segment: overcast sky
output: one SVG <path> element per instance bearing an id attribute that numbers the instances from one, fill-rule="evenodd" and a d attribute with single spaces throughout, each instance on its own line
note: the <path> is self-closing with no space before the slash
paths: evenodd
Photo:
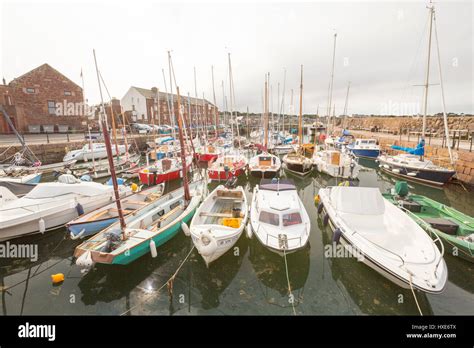
<path id="1" fill-rule="evenodd" d="M 229 95 L 227 52 L 231 53 L 234 80 L 236 109 L 244 111 L 248 105 L 251 112 L 261 112 L 265 73 L 269 71 L 272 87 L 273 109 L 277 113 L 278 83 L 282 94 L 284 69 L 287 73 L 284 109 L 289 110 L 291 90 L 294 89 L 294 110 L 298 112 L 300 65 L 304 65 L 303 113 L 326 113 L 332 56 L 333 36 L 337 31 L 336 57 L 333 99 L 338 115 L 343 111 L 348 81 L 351 81 L 348 113 L 391 114 L 418 112 L 424 88 L 415 85 L 424 84 L 428 36 L 428 12 L 425 1 L 377 2 L 344 1 L 282 2 L 267 1 L 239 2 L 172 2 L 137 0 L 91 1 L 20 1 L 0 0 L 1 35 L 0 74 L 7 82 L 44 63 L 49 64 L 82 86 L 80 72 L 83 68 L 86 98 L 93 103 L 100 101 L 92 51 L 96 49 L 99 67 L 112 97 L 122 98 L 131 85 L 146 88 L 157 87 L 164 92 L 162 68 L 168 73 L 167 51 L 171 50 L 177 83 L 182 93 L 194 95 L 193 66 L 197 68 L 197 85 L 199 97 L 203 94 L 212 102 L 211 65 L 214 65 L 217 105 L 222 108 L 222 80 Z M 473 1 L 440 1 L 435 4 L 447 111 L 474 113 L 473 61 Z M 429 113 L 441 111 L 440 85 L 433 85 L 429 94 Z M 439 83 L 436 49 L 434 44 L 432 54 L 431 84 Z"/>

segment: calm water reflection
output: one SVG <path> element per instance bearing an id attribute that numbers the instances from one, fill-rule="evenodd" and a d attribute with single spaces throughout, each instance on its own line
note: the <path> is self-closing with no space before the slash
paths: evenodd
<path id="1" fill-rule="evenodd" d="M 266 249 L 255 239 L 249 240 L 244 234 L 233 249 L 208 269 L 195 249 L 174 280 L 171 288 L 165 286 L 163 290 L 157 291 L 175 271 L 192 246 L 190 239 L 181 234 L 159 249 L 156 259 L 148 255 L 125 267 L 114 267 L 99 265 L 85 275 L 72 262 L 72 253 L 77 242 L 66 239 L 64 229 L 46 235 L 20 239 L 17 243 L 38 243 L 40 258 L 35 262 L 8 259 L 0 261 L 0 286 L 8 290 L 1 292 L 1 314 L 65 314 L 69 315 L 92 314 L 150 314 L 161 315 L 266 314 L 291 315 L 293 311 L 289 298 L 284 259 Z M 355 259 L 329 259 L 324 257 L 324 245 L 331 243 L 332 233 L 323 227 L 318 219 L 314 198 L 320 188 L 341 182 L 327 176 L 314 173 L 304 178 L 281 174 L 294 180 L 312 222 L 310 241 L 306 249 L 287 256 L 289 280 L 295 300 L 295 309 L 298 314 L 398 314 L 419 315 L 410 290 L 401 289 Z M 417 297 L 424 314 L 474 314 L 474 265 L 447 254 L 445 258 L 449 269 L 449 281 L 445 293 L 438 295 L 427 295 L 417 292 Z M 474 195 L 459 186 L 452 186 L 444 190 L 428 188 L 410 183 L 410 191 L 426 195 L 473 216 Z M 377 187 L 384 191 L 394 186 L 395 179 L 379 172 L 374 161 L 360 161 L 365 168 L 357 185 Z M 249 200 L 253 189 L 259 180 L 241 177 L 238 182 L 246 188 Z M 64 272 L 66 279 L 61 286 L 51 286 L 50 274 Z M 179 183 L 173 183 L 168 189 L 178 188 Z M 210 191 L 218 184 L 209 184 Z"/>

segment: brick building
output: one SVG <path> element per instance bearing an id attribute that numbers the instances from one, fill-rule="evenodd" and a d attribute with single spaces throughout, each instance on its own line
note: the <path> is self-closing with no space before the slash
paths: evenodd
<path id="1" fill-rule="evenodd" d="M 121 100 L 121 105 L 123 110 L 126 114 L 130 123 L 136 122 L 148 124 L 171 125 L 170 117 L 171 111 L 169 105 L 173 99 L 174 110 L 177 110 L 177 95 L 163 92 L 158 92 L 158 88 L 146 89 L 132 86 Z M 189 123 L 189 113 L 192 117 L 192 124 L 196 124 L 199 117 L 199 123 L 204 123 L 207 119 L 207 124 L 211 125 L 215 125 L 215 114 L 220 115 L 217 107 L 205 99 L 188 98 L 188 95 L 181 95 L 181 106 L 184 117 Z M 157 106 L 159 104 L 159 113 Z"/>
<path id="2" fill-rule="evenodd" d="M 64 132 L 68 130 L 81 130 L 86 127 L 87 119 L 84 115 L 83 94 L 81 87 L 47 64 L 43 64 L 6 84 L 5 80 L 0 86 L 0 104 L 3 105 L 15 128 L 20 132 Z M 0 133 L 9 133 L 12 132 L 3 115 L 0 115 Z"/>

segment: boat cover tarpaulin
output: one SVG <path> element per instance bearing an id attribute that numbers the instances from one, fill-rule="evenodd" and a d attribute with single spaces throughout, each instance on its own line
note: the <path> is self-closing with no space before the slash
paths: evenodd
<path id="1" fill-rule="evenodd" d="M 1 182 L 0 180 L 0 187 L 4 187 L 8 189 L 11 192 L 18 197 L 24 196 L 25 195 L 31 191 L 37 185 L 33 184 L 29 184 L 10 182 Z"/>
<path id="2" fill-rule="evenodd" d="M 338 186 L 336 187 L 331 187 L 330 198 L 336 210 L 343 213 L 362 215 L 380 215 L 384 213 L 385 209 L 384 199 L 378 188 L 362 187 L 350 187 Z"/>
<path id="3" fill-rule="evenodd" d="M 392 145 L 391 147 L 392 149 L 404 151 L 410 154 L 422 156 L 424 155 L 424 150 L 425 142 L 423 138 L 413 150 L 413 148 L 403 147 L 395 145 Z"/>

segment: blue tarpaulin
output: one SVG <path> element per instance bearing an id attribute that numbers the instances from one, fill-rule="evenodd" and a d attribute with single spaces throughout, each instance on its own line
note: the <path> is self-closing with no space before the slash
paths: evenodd
<path id="1" fill-rule="evenodd" d="M 425 143 L 424 139 L 421 139 L 416 148 L 410 148 L 393 145 L 391 147 L 392 149 L 404 151 L 410 154 L 422 156 L 424 155 L 424 149 Z"/>

